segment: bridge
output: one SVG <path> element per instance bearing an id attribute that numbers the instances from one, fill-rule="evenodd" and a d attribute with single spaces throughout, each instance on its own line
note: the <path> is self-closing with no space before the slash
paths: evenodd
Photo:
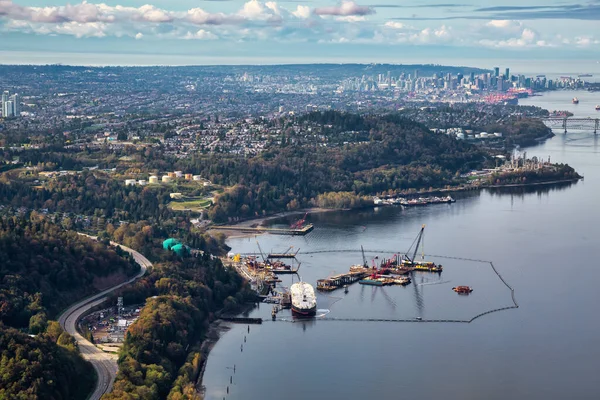
<path id="1" fill-rule="evenodd" d="M 556 128 L 561 127 L 564 131 L 564 133 L 567 133 L 569 127 L 571 129 L 582 130 L 593 130 L 594 134 L 597 134 L 600 129 L 600 118 L 595 118 L 587 117 L 589 118 L 571 117 L 549 117 L 540 119 L 550 128 Z"/>

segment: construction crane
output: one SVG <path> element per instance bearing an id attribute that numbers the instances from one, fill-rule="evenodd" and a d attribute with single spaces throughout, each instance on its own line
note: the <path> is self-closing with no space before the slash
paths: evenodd
<path id="1" fill-rule="evenodd" d="M 258 241 L 256 241 L 259 251 L 260 254 L 263 260 L 263 262 L 267 263 L 267 258 L 265 257 L 263 252 Z"/>
<path id="2" fill-rule="evenodd" d="M 308 213 L 309 212 L 305 213 L 304 217 L 293 223 L 290 226 L 291 229 L 301 229 L 305 223 Z"/>
<path id="3" fill-rule="evenodd" d="M 362 255 L 363 263 L 364 268 L 368 268 L 368 262 L 366 258 L 363 246 L 361 244 L 361 251 Z"/>
<path id="4" fill-rule="evenodd" d="M 406 256 L 406 257 L 410 263 L 414 263 L 416 258 L 417 253 L 424 234 L 425 225 L 423 224 L 421 229 L 419 233 L 408 250 Z M 408 255 L 413 247 L 414 245 L 414 251 L 412 257 L 412 258 Z M 423 257 L 424 259 L 424 255 L 423 253 Z"/>

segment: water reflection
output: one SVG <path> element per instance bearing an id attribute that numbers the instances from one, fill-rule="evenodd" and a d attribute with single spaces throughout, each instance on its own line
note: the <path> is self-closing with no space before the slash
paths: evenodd
<path id="1" fill-rule="evenodd" d="M 526 195 L 533 194 L 541 195 L 546 194 L 553 192 L 563 191 L 569 189 L 578 182 L 574 181 L 572 182 L 563 182 L 551 184 L 543 185 L 531 186 L 513 187 L 495 188 L 491 188 L 485 189 L 493 196 L 516 196 L 522 198 Z"/>

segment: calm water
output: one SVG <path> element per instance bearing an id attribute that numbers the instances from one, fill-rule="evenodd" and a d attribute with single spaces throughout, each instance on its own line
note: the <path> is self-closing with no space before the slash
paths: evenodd
<path id="1" fill-rule="evenodd" d="M 270 321 L 270 305 L 264 305 L 250 314 L 267 319 L 263 326 L 234 326 L 217 344 L 210 354 L 204 380 L 207 399 L 397 399 L 404 396 L 415 399 L 447 398 L 492 399 L 600 399 L 596 377 L 600 364 L 600 323 L 597 307 L 600 302 L 600 245 L 600 214 L 600 137 L 588 132 L 570 132 L 566 137 L 561 134 L 539 146 L 527 149 L 528 154 L 572 164 L 586 179 L 575 184 L 543 189 L 484 192 L 460 196 L 455 204 L 405 210 L 390 207 L 361 212 L 333 213 L 309 216 L 317 228 L 306 237 L 263 236 L 229 241 L 235 252 L 256 252 L 258 239 L 264 251 L 282 251 L 293 245 L 301 254 L 324 249 L 356 249 L 406 251 L 422 224 L 426 224 L 425 252 L 429 254 L 491 260 L 514 289 L 520 308 L 489 314 L 469 324 L 445 323 L 353 322 L 319 320 L 303 322 Z M 512 305 L 510 292 L 485 263 L 430 257 L 445 266 L 443 274 L 416 273 L 414 283 L 405 287 L 372 288 L 354 284 L 347 295 L 340 291 L 318 297 L 320 313 L 332 317 L 380 318 L 467 319 L 486 310 Z M 325 253 L 300 256 L 302 278 L 314 285 L 317 279 L 348 270 L 349 265 L 362 262 L 361 253 Z M 568 109 L 581 116 L 596 115 L 592 105 L 600 103 L 600 94 L 576 93 L 582 102 L 576 107 L 569 104 L 574 92 L 556 92 L 521 102 L 551 109 Z M 471 296 L 457 296 L 450 287 L 465 284 L 475 288 Z M 367 253 L 369 260 L 385 253 Z M 279 318 L 292 319 L 284 313 Z"/>

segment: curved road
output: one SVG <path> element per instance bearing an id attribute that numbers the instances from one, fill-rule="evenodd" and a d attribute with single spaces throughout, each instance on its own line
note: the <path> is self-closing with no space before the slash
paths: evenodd
<path id="1" fill-rule="evenodd" d="M 76 328 L 78 320 L 91 308 L 105 301 L 110 293 L 119 288 L 134 281 L 144 275 L 148 267 L 152 266 L 149 260 L 138 252 L 130 248 L 111 242 L 112 245 L 119 246 L 125 251 L 131 254 L 141 268 L 139 273 L 127 281 L 105 290 L 97 294 L 82 300 L 70 307 L 60 315 L 59 322 L 62 328 L 74 337 L 84 358 L 92 363 L 96 371 L 98 380 L 97 380 L 95 389 L 89 398 L 91 400 L 98 400 L 102 395 L 111 391 L 118 369 L 115 355 L 103 352 L 78 333 Z M 85 235 L 93 239 L 97 238 Z"/>

